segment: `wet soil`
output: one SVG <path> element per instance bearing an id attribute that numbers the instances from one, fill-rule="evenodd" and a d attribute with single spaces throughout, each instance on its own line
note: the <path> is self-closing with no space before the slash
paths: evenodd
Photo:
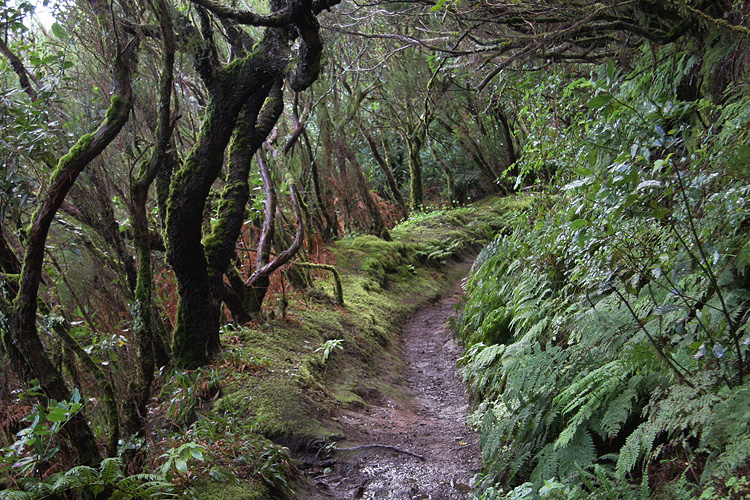
<path id="1" fill-rule="evenodd" d="M 377 392 L 367 399 L 366 404 L 355 410 L 343 411 L 337 416 L 346 438 L 331 445 L 319 444 L 319 450 L 305 462 L 310 485 L 307 491 L 300 492 L 297 498 L 305 500 L 341 499 L 418 500 L 463 500 L 471 498 L 471 478 L 480 470 L 478 436 L 464 425 L 470 401 L 456 370 L 456 361 L 461 353 L 451 334 L 448 323 L 462 294 L 461 280 L 457 280 L 449 291 L 436 302 L 421 309 L 404 325 L 400 340 L 400 347 L 405 367 L 389 375 L 387 382 L 396 388 L 390 396 Z M 469 272 L 470 262 L 459 264 L 463 277 Z"/>

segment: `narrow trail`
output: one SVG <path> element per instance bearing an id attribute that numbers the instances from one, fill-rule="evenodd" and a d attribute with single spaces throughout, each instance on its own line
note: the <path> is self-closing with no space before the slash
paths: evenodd
<path id="1" fill-rule="evenodd" d="M 319 463 L 306 473 L 313 484 L 311 490 L 300 494 L 298 498 L 304 500 L 340 499 L 417 500 L 465 500 L 470 498 L 470 482 L 480 467 L 477 435 L 466 427 L 465 420 L 469 405 L 468 397 L 455 369 L 455 363 L 461 352 L 452 337 L 448 321 L 462 295 L 459 279 L 440 300 L 417 311 L 404 326 L 400 341 L 405 367 L 404 373 L 394 373 L 390 382 L 399 389 L 392 395 L 380 395 L 361 409 L 344 411 L 338 418 L 346 433 L 346 442 L 336 444 L 338 450 L 330 456 L 319 457 Z M 470 262 L 459 264 L 463 277 L 468 273 Z"/>

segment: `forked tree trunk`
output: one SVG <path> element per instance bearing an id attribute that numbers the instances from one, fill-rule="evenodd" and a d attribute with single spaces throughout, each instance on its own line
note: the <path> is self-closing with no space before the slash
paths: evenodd
<path id="1" fill-rule="evenodd" d="M 173 342 L 174 365 L 181 368 L 196 368 L 207 363 L 220 346 L 219 339 L 220 304 L 224 290 L 221 280 L 231 259 L 224 264 L 224 249 L 235 245 L 239 232 L 229 228 L 231 220 L 218 221 L 228 225 L 204 239 L 202 231 L 204 206 L 212 185 L 221 171 L 225 152 L 243 109 L 259 110 L 279 81 L 287 78 L 293 91 L 302 91 L 309 87 L 318 76 L 322 47 L 316 13 L 338 2 L 334 0 L 313 3 L 309 0 L 288 0 L 285 11 L 280 1 L 273 10 L 283 11 L 282 20 L 270 24 L 253 13 L 238 15 L 236 10 L 224 8 L 222 4 L 211 2 L 196 2 L 220 17 L 229 17 L 239 22 L 280 27 L 268 28 L 262 41 L 248 54 L 221 68 L 212 48 L 211 23 L 205 11 L 201 13 L 203 31 L 209 51 L 199 67 L 210 91 L 210 99 L 196 145 L 172 180 L 167 211 L 167 255 L 177 278 L 179 299 Z M 263 281 L 278 268 L 273 266 L 275 261 L 255 271 L 248 284 L 265 289 Z M 288 75 L 289 45 L 297 36 L 300 40 L 296 67 Z M 239 123 L 239 130 L 250 126 L 257 131 L 270 130 L 275 122 L 261 123 L 262 112 L 253 123 Z M 244 211 L 244 207 L 225 204 L 224 209 Z M 246 113 L 241 120 L 252 119 L 252 113 Z"/>

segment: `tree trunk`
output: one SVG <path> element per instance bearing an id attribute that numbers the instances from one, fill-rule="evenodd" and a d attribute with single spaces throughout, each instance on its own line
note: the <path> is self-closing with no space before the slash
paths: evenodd
<path id="1" fill-rule="evenodd" d="M 386 178 L 387 183 L 395 201 L 401 210 L 403 216 L 408 216 L 408 208 L 404 200 L 398 187 L 391 167 L 381 155 L 374 140 L 366 131 L 363 126 L 361 129 L 369 146 L 374 158 L 384 174 Z"/>
<path id="2" fill-rule="evenodd" d="M 328 242 L 339 236 L 338 231 L 338 224 L 336 214 L 330 208 L 320 180 L 320 176 L 319 165 L 314 156 L 309 138 L 304 130 L 303 135 L 307 153 L 310 161 L 310 172 L 313 184 L 315 195 L 315 205 L 318 211 L 325 221 L 325 226 L 320 228 L 321 237 L 324 242 Z"/>
<path id="3" fill-rule="evenodd" d="M 154 317 L 153 319 L 151 247 L 147 211 L 146 207 L 149 189 L 168 159 L 168 151 L 174 126 L 171 120 L 171 103 L 175 46 L 175 41 L 171 17 L 165 0 L 158 0 L 157 18 L 159 19 L 164 49 L 160 79 L 157 128 L 155 133 L 156 143 L 149 160 L 141 165 L 138 175 L 131 188 L 131 214 L 133 226 L 133 237 L 137 255 L 138 267 L 132 311 L 133 319 L 133 333 L 135 341 L 137 362 L 135 378 L 131 380 L 128 400 L 124 405 L 126 435 L 141 434 L 147 413 L 147 407 L 151 394 L 150 389 L 154 374 L 155 340 Z"/>
<path id="4" fill-rule="evenodd" d="M 450 169 L 449 165 L 437 154 L 434 148 L 431 148 L 430 150 L 433 157 L 438 164 L 445 175 L 448 191 L 448 201 L 449 207 L 453 208 L 456 198 L 455 184 L 454 183 L 453 174 Z"/>
<path id="5" fill-rule="evenodd" d="M 129 60 L 133 55 L 119 47 L 114 47 L 114 94 L 104 120 L 95 132 L 81 137 L 68 153 L 60 159 L 52 175 L 49 188 L 32 218 L 20 279 L 19 292 L 15 302 L 17 314 L 13 332 L 15 336 L 13 341 L 23 357 L 23 361 L 37 378 L 47 397 L 59 401 L 70 400 L 71 395 L 60 372 L 55 368 L 47 355 L 36 328 L 37 300 L 41 278 L 46 241 L 52 221 L 78 176 L 90 162 L 100 154 L 118 134 L 128 120 L 132 105 Z M 71 443 L 79 455 L 79 463 L 92 465 L 98 463 L 101 459 L 96 440 L 83 413 L 75 413 L 64 428 Z M 92 0 L 91 4 L 100 19 L 106 19 L 107 6 L 98 0 Z"/>
<path id="6" fill-rule="evenodd" d="M 424 204 L 424 191 L 422 177 L 423 166 L 421 156 L 421 150 L 425 142 L 426 130 L 424 123 L 420 121 L 418 124 L 413 126 L 404 137 L 408 147 L 409 155 L 410 187 L 410 200 L 411 210 L 416 211 L 422 211 Z"/>
<path id="7" fill-rule="evenodd" d="M 380 212 L 373 200 L 360 166 L 354 154 L 342 140 L 338 138 L 337 143 L 338 147 L 343 154 L 352 164 L 357 180 L 357 185 L 359 193 L 368 212 L 371 222 L 367 233 L 375 235 L 387 241 L 391 241 L 390 235 Z"/>
<path id="8" fill-rule="evenodd" d="M 260 84 L 263 64 L 251 55 L 244 62 L 244 72 L 237 82 L 232 72 L 226 71 L 220 77 L 223 81 L 215 86 L 203 124 L 201 134 L 195 147 L 181 168 L 173 177 L 167 211 L 167 255 L 177 277 L 179 298 L 176 322 L 173 338 L 173 358 L 176 367 L 192 369 L 206 364 L 212 354 L 219 349 L 220 296 L 213 285 L 202 240 L 203 211 L 211 186 L 221 170 L 225 150 L 229 142 L 241 109 L 251 98 L 262 103 L 271 89 L 271 82 Z M 208 240 L 211 245 L 224 245 L 222 241 Z"/>
<path id="9" fill-rule="evenodd" d="M 508 155 L 508 166 L 512 168 L 510 172 L 510 176 L 518 176 L 518 170 L 516 164 L 518 159 L 515 150 L 514 142 L 510 126 L 506 116 L 502 111 L 495 109 L 495 116 L 501 125 Z"/>
<path id="10" fill-rule="evenodd" d="M 288 77 L 292 90 L 303 91 L 313 83 L 319 72 L 322 47 L 315 13 L 338 2 L 334 1 L 313 4 L 308 0 L 289 0 L 287 7 L 288 20 L 275 25 L 281 28 L 268 28 L 263 39 L 250 54 L 219 69 L 219 61 L 212 49 L 211 24 L 205 12 L 201 13 L 203 31 L 207 48 L 199 62 L 199 69 L 210 90 L 210 98 L 198 140 L 179 171 L 173 176 L 167 209 L 167 255 L 177 277 L 179 298 L 173 341 L 174 366 L 191 369 L 204 365 L 219 347 L 219 324 L 221 297 L 224 290 L 220 278 L 229 262 L 222 269 L 225 247 L 235 244 L 239 231 L 228 241 L 234 232 L 225 227 L 206 239 L 207 248 L 202 245 L 203 210 L 212 185 L 221 170 L 225 151 L 243 108 L 259 109 L 279 80 Z M 289 45 L 298 36 L 300 40 L 296 67 L 288 75 Z M 203 6 L 221 17 L 234 16 L 218 3 L 200 2 Z M 275 269 L 264 269 L 253 274 L 259 282 Z M 265 124 L 257 122 L 252 125 L 258 130 L 267 128 Z M 232 207 L 227 204 L 223 207 L 228 210 L 244 210 L 244 207 Z M 249 25 L 259 22 L 250 14 Z M 250 126 L 240 123 L 241 128 Z"/>

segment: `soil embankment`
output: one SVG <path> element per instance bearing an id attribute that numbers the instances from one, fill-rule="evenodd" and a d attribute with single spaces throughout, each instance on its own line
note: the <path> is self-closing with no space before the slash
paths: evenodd
<path id="1" fill-rule="evenodd" d="M 394 389 L 390 395 L 375 393 L 360 408 L 341 411 L 337 416 L 346 439 L 322 448 L 315 456 L 301 460 L 312 485 L 307 492 L 300 492 L 298 498 L 305 500 L 339 499 L 418 500 L 462 500 L 470 498 L 470 480 L 479 470 L 478 436 L 464 425 L 470 402 L 454 366 L 461 351 L 452 337 L 448 321 L 462 295 L 461 280 L 456 280 L 448 293 L 435 303 L 420 309 L 404 326 L 399 342 L 405 366 L 401 373 L 392 373 L 387 381 Z M 468 273 L 470 262 L 459 264 L 463 277 Z"/>

